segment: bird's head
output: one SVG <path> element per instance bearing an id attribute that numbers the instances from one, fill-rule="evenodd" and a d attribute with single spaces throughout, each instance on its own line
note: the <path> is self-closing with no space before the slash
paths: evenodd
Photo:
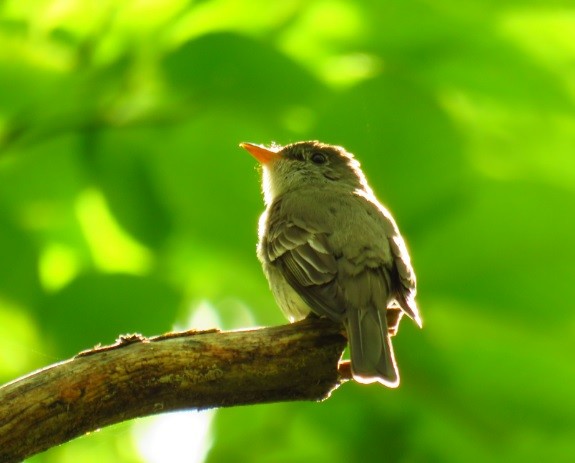
<path id="1" fill-rule="evenodd" d="M 262 179 L 265 203 L 270 204 L 276 198 L 289 191 L 306 187 L 323 188 L 331 184 L 333 188 L 340 188 L 347 191 L 363 190 L 370 191 L 358 162 L 351 153 L 347 152 L 344 148 L 315 141 L 305 141 L 290 144 L 282 147 L 274 145 L 270 147 L 248 143 L 241 143 L 240 146 L 245 149 L 257 159 L 262 166 L 263 174 Z"/>

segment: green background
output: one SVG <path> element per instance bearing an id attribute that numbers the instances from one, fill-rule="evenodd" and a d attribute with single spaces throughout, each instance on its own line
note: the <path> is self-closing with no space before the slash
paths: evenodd
<path id="1" fill-rule="evenodd" d="M 424 330 L 404 321 L 395 342 L 402 378 L 399 390 L 346 383 L 324 403 L 289 403 L 221 410 L 182 430 L 184 442 L 207 431 L 207 462 L 497 462 L 574 461 L 575 445 L 575 4 L 550 0 L 467 1 L 347 0 L 76 1 L 6 0 L 0 3 L 0 382 L 5 382 L 99 343 L 110 344 L 121 333 L 159 334 L 174 328 L 213 326 L 232 328 L 283 323 L 255 256 L 256 224 L 263 207 L 255 161 L 238 147 L 240 141 L 285 143 L 311 138 L 345 146 L 359 158 L 373 189 L 394 214 L 409 245 L 417 273 Z M 36 462 L 87 462 L 202 461 L 202 454 L 191 448 L 169 460 L 146 458 L 130 422 L 76 440 L 29 460 Z"/>

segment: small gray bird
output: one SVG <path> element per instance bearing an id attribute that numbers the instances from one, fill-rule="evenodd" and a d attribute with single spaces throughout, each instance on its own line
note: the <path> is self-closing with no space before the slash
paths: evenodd
<path id="1" fill-rule="evenodd" d="M 404 312 L 421 327 L 422 323 L 415 300 L 416 279 L 404 241 L 392 216 L 377 200 L 368 184 L 357 160 L 343 148 L 314 141 L 305 141 L 288 145 L 267 147 L 249 143 L 239 144 L 263 165 L 263 191 L 266 208 L 259 221 L 258 256 L 275 298 L 284 313 L 292 322 L 313 314 L 343 323 L 349 339 L 352 375 L 360 383 L 379 382 L 389 387 L 398 387 L 399 377 L 390 336 L 394 334 Z"/>

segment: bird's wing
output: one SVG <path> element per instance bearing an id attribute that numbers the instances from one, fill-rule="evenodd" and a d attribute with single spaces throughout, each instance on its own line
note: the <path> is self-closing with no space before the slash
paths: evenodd
<path id="1" fill-rule="evenodd" d="M 404 240 L 400 233 L 395 221 L 388 210 L 368 196 L 360 195 L 369 203 L 380 211 L 383 217 L 383 221 L 385 232 L 384 234 L 388 241 L 393 259 L 392 272 L 391 276 L 392 278 L 393 296 L 401 309 L 421 327 L 422 323 L 418 308 L 415 300 L 416 290 L 416 279 L 407 248 Z"/>
<path id="2" fill-rule="evenodd" d="M 277 201 L 272 207 L 268 216 L 267 229 L 260 251 L 267 262 L 278 269 L 287 282 L 312 309 L 318 315 L 328 316 L 333 319 L 340 320 L 345 311 L 345 306 L 337 302 L 341 297 L 341 292 L 337 283 L 338 265 L 337 256 L 329 244 L 328 233 L 308 221 L 301 220 L 292 216 L 288 219 L 273 209 L 282 207 L 281 201 Z"/>
<path id="3" fill-rule="evenodd" d="M 265 252 L 270 264 L 278 267 L 286 280 L 306 302 L 316 314 L 323 315 L 336 319 L 340 319 L 346 308 L 335 303 L 338 298 L 337 278 L 337 261 L 328 244 L 327 234 L 304 227 L 292 222 L 279 224 L 271 223 L 263 251 Z"/>
<path id="4" fill-rule="evenodd" d="M 411 318 L 421 327 L 422 323 L 417 304 L 415 300 L 416 290 L 416 279 L 404 241 L 400 234 L 398 234 L 389 239 L 399 282 L 399 286 L 394 293 L 397 302 L 404 312 Z"/>

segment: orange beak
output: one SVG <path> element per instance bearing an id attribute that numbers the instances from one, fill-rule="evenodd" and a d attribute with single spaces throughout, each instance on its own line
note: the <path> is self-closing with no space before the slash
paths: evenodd
<path id="1" fill-rule="evenodd" d="M 240 143 L 240 147 L 245 149 L 262 164 L 265 164 L 275 159 L 281 158 L 280 155 L 276 152 L 262 146 L 250 143 Z"/>

